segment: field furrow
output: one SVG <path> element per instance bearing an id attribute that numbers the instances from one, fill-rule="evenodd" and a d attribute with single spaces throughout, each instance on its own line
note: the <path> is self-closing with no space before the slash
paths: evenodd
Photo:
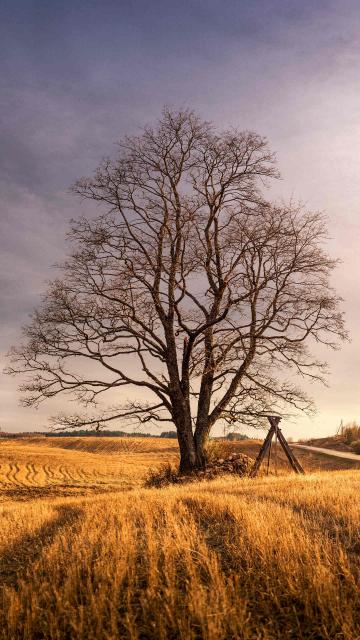
<path id="1" fill-rule="evenodd" d="M 53 438 L 50 442 L 37 437 L 36 442 L 0 443 L 0 640 L 236 640 L 360 640 L 360 574 L 360 506 L 357 497 L 360 491 L 360 471 L 355 470 L 308 473 L 305 477 L 288 474 L 251 479 L 232 476 L 157 489 L 142 488 L 149 469 L 168 461 L 176 464 L 177 454 L 173 442 L 146 441 L 123 443 L 90 439 Z"/>

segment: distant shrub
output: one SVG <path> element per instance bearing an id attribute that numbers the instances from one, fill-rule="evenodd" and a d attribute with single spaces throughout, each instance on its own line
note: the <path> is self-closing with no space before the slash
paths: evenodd
<path id="1" fill-rule="evenodd" d="M 177 438 L 177 434 L 176 431 L 165 431 L 160 434 L 160 438 L 171 438 L 175 439 Z"/>
<path id="2" fill-rule="evenodd" d="M 360 439 L 356 440 L 351 443 L 351 447 L 355 454 L 356 454 L 360 455 Z"/>
<path id="3" fill-rule="evenodd" d="M 355 422 L 351 423 L 349 423 L 345 425 L 341 428 L 341 432 L 340 432 L 344 442 L 350 445 L 354 442 L 360 440 L 360 426 Z"/>

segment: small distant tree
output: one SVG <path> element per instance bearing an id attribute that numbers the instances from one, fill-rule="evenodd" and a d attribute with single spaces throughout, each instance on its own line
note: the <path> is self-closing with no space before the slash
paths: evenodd
<path id="1" fill-rule="evenodd" d="M 230 441 L 236 441 L 249 439 L 248 436 L 239 432 L 231 432 L 226 435 L 226 439 Z"/>
<path id="2" fill-rule="evenodd" d="M 25 332 L 25 343 L 12 350 L 10 373 L 30 374 L 21 388 L 26 393 L 25 404 L 33 405 L 59 394 L 74 394 L 85 407 L 93 406 L 99 413 L 56 416 L 56 423 L 65 428 L 79 428 L 116 419 L 172 423 L 176 429 L 181 457 L 180 470 L 187 473 L 205 464 L 204 446 L 212 427 L 221 419 L 233 423 L 241 416 L 273 411 L 284 404 L 310 411 L 312 403 L 292 381 L 295 373 L 304 378 L 322 379 L 325 364 L 312 357 L 309 348 L 313 342 L 334 348 L 345 335 L 338 297 L 329 285 L 329 276 L 336 263 L 322 247 L 327 232 L 322 215 L 304 210 L 300 206 L 274 204 L 263 199 L 263 183 L 278 176 L 266 140 L 254 133 L 231 130 L 220 134 L 190 111 L 165 111 L 156 127 L 147 127 L 140 136 L 124 138 L 117 159 L 104 161 L 92 178 L 79 180 L 73 190 L 84 199 L 96 202 L 103 210 L 97 219 L 82 218 L 72 223 L 70 234 L 73 250 L 62 268 L 63 276 L 53 282 Z M 138 399 L 100 412 L 97 402 L 106 392 L 121 398 L 125 389 L 138 390 Z"/>

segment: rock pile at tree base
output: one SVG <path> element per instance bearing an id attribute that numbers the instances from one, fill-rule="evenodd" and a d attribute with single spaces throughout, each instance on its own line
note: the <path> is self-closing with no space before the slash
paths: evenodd
<path id="1" fill-rule="evenodd" d="M 233 453 L 225 458 L 217 458 L 213 459 L 206 464 L 206 469 L 197 471 L 190 475 L 181 474 L 169 464 L 163 465 L 157 469 L 150 472 L 145 483 L 146 487 L 164 487 L 173 484 L 184 484 L 190 482 L 197 482 L 200 480 L 209 480 L 224 475 L 232 474 L 243 477 L 249 475 L 254 463 L 253 459 L 245 454 L 239 453 Z"/>

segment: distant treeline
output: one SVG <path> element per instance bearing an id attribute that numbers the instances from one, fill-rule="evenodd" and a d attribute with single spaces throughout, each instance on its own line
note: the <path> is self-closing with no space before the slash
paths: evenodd
<path id="1" fill-rule="evenodd" d="M 101 431 L 91 431 L 80 430 L 76 431 L 72 431 L 50 432 L 43 434 L 47 437 L 82 437 L 86 436 L 97 437 L 128 437 L 132 438 L 139 437 L 145 438 L 149 437 L 172 438 L 177 438 L 177 435 L 175 431 L 162 432 L 160 435 L 148 433 L 138 432 L 132 432 L 130 433 L 116 430 L 114 431 L 105 430 Z"/>
<path id="2" fill-rule="evenodd" d="M 35 437 L 44 436 L 44 432 L 19 432 L 17 433 L 0 431 L 0 438 L 7 438 L 5 439 L 13 438 L 11 439 L 30 437 L 30 436 Z"/>
<path id="3" fill-rule="evenodd" d="M 16 433 L 0 432 L 0 437 L 16 439 L 16 438 L 33 437 L 113 437 L 124 437 L 131 438 L 140 437 L 145 438 L 149 437 L 172 438 L 176 438 L 177 436 L 175 431 L 171 431 L 163 432 L 159 435 L 155 435 L 150 433 L 134 432 L 130 433 L 117 430 L 113 431 L 107 430 L 100 431 L 88 430 L 69 430 L 67 431 L 35 432 L 26 432 Z"/>
<path id="4" fill-rule="evenodd" d="M 101 430 L 97 431 L 93 430 L 71 430 L 67 431 L 61 431 L 47 432 L 43 434 L 46 437 L 112 437 L 154 437 L 151 433 L 147 433 L 136 432 L 130 433 L 117 430 L 112 431 L 108 430 Z"/>
<path id="5" fill-rule="evenodd" d="M 159 437 L 164 438 L 177 438 L 177 434 L 176 431 L 165 431 L 161 433 Z"/>
<path id="6" fill-rule="evenodd" d="M 158 435 L 148 433 L 136 432 L 129 433 L 127 432 L 116 430 L 112 431 L 108 430 L 97 431 L 91 430 L 67 430 L 69 431 L 34 432 L 9 433 L 5 432 L 0 432 L 0 437 L 16 439 L 16 438 L 33 437 L 105 437 L 146 438 L 150 437 L 154 438 L 172 438 L 176 439 L 177 435 L 175 431 L 165 431 Z M 231 432 L 225 436 L 225 439 L 232 441 L 250 439 L 246 435 L 236 432 Z"/>

